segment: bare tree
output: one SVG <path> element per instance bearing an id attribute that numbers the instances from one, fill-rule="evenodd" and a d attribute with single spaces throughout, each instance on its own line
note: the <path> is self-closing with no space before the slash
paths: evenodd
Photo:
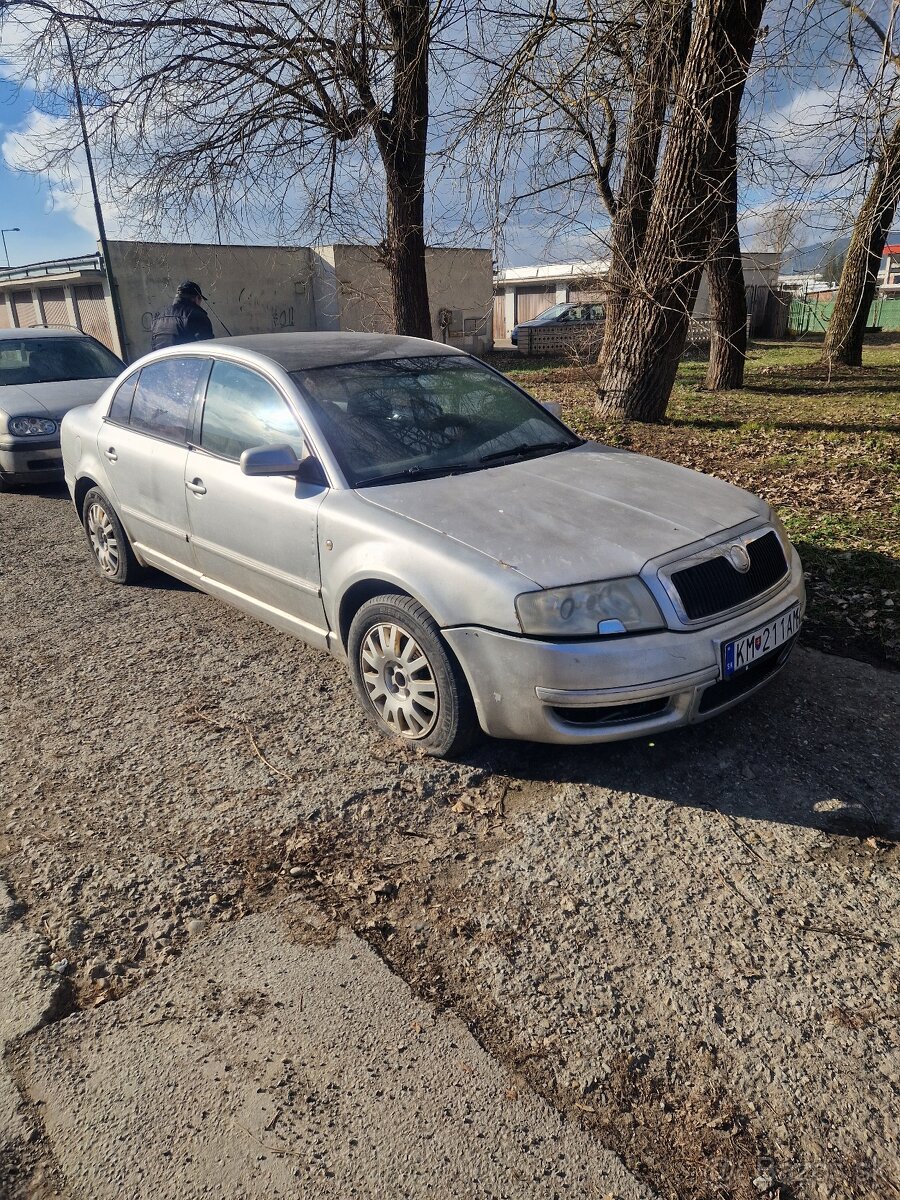
<path id="1" fill-rule="evenodd" d="M 617 339 L 604 363 L 600 407 L 608 413 L 644 420 L 659 420 L 665 414 L 709 246 L 711 225 L 720 199 L 720 187 L 728 151 L 728 133 L 740 104 L 765 0 L 697 0 L 693 13 L 691 33 L 644 240 L 636 267 L 634 284 L 624 306 Z"/>
<path id="2" fill-rule="evenodd" d="M 350 227 L 363 211 L 362 191 L 381 191 L 383 218 L 379 254 L 390 273 L 396 331 L 432 336 L 424 256 L 426 154 L 429 119 L 429 64 L 433 33 L 450 8 L 439 0 L 317 0 L 298 8 L 288 0 L 242 0 L 213 8 L 199 0 L 120 0 L 111 7 L 97 7 L 89 0 L 73 0 L 69 7 L 29 0 L 1 0 L 0 15 L 5 23 L 37 13 L 48 18 L 29 44 L 25 72 L 60 90 L 69 72 L 59 34 L 63 21 L 75 47 L 82 76 L 100 102 L 93 113 L 93 132 L 136 217 L 152 227 L 164 216 L 183 228 L 208 203 L 212 177 L 220 205 L 237 225 L 247 208 L 266 202 L 280 214 L 299 206 L 301 223 Z"/>
<path id="3" fill-rule="evenodd" d="M 616 205 L 612 212 L 611 260 L 607 281 L 607 304 L 604 344 L 601 359 L 608 357 L 619 336 L 619 327 L 626 300 L 632 287 L 647 228 L 656 181 L 658 159 L 668 110 L 686 52 L 691 9 L 689 0 L 652 0 L 642 31 L 639 62 L 632 75 L 633 83 L 630 94 L 630 113 L 623 157 L 621 184 Z"/>
<path id="4" fill-rule="evenodd" d="M 705 382 L 710 391 L 742 388 L 747 347 L 747 306 L 738 223 L 737 148 L 738 108 L 735 104 L 729 114 L 729 126 L 724 138 L 722 167 L 718 184 L 718 200 L 712 220 L 707 271 L 712 326 L 709 363 Z"/>
<path id="5" fill-rule="evenodd" d="M 849 15 L 849 43 L 857 63 L 861 56 L 859 42 L 877 57 L 877 66 L 868 83 L 868 96 L 876 98 L 877 112 L 875 135 L 869 152 L 874 166 L 867 193 L 857 216 L 842 267 L 839 287 L 823 350 L 823 360 L 831 365 L 861 366 L 864 334 L 886 240 L 900 201 L 900 124 L 898 94 L 900 67 L 900 52 L 896 45 L 896 5 L 890 5 L 887 24 L 881 24 L 869 9 L 850 0 L 841 0 Z"/>
<path id="6" fill-rule="evenodd" d="M 782 202 L 767 207 L 762 215 L 763 224 L 757 232 L 754 239 L 759 250 L 777 253 L 782 260 L 790 251 L 795 250 L 797 245 L 796 237 L 801 215 L 799 205 Z"/>
<path id="7" fill-rule="evenodd" d="M 864 336 L 869 311 L 875 295 L 878 274 L 886 240 L 895 216 L 900 198 L 900 122 L 886 138 L 881 147 L 872 181 L 855 223 L 841 272 L 840 282 L 823 349 L 823 360 L 832 365 L 861 366 Z"/>

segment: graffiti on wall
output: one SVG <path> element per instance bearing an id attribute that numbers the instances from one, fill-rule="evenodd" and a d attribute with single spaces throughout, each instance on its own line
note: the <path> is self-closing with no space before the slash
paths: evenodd
<path id="1" fill-rule="evenodd" d="M 295 327 L 295 310 L 293 305 L 281 307 L 256 301 L 255 298 L 242 302 L 239 296 L 239 311 L 243 314 L 266 312 L 269 318 L 268 322 L 271 330 L 290 329 Z M 160 315 L 160 310 L 147 310 L 142 313 L 141 320 L 142 329 L 147 333 L 151 332 L 154 320 Z M 240 297 L 245 297 L 245 290 L 241 291 Z"/>
<path id="2" fill-rule="evenodd" d="M 267 312 L 273 330 L 294 328 L 295 324 L 295 311 L 293 305 L 280 307 L 267 302 L 250 289 L 242 288 L 238 296 L 238 308 L 241 313 L 258 313 Z"/>

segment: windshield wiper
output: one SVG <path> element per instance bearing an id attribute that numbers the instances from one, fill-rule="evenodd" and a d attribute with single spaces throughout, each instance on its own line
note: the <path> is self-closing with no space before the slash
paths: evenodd
<path id="1" fill-rule="evenodd" d="M 480 469 L 480 464 L 462 463 L 447 464 L 427 466 L 412 466 L 403 470 L 379 476 L 372 476 L 364 478 L 354 483 L 356 488 L 401 481 L 410 481 L 426 478 L 473 471 Z"/>
<path id="2" fill-rule="evenodd" d="M 555 451 L 574 448 L 581 444 L 580 440 L 573 441 L 567 440 L 558 440 L 553 442 L 523 443 L 503 450 L 490 453 L 479 458 L 482 464 L 507 458 L 519 458 L 541 451 Z"/>

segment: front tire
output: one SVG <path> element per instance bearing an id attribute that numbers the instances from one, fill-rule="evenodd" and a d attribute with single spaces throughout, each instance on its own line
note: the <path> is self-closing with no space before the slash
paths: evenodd
<path id="1" fill-rule="evenodd" d="M 355 690 L 369 720 L 382 734 L 414 744 L 435 757 L 458 756 L 478 738 L 479 728 L 472 698 L 462 670 L 446 648 L 437 625 L 424 607 L 407 595 L 381 595 L 362 605 L 351 624 L 348 641 L 350 671 Z"/>
<path id="2" fill-rule="evenodd" d="M 113 507 L 100 489 L 95 487 L 86 494 L 82 507 L 82 521 L 95 565 L 101 576 L 107 581 L 118 584 L 130 584 L 142 577 L 144 569 L 137 561 L 127 535 Z"/>

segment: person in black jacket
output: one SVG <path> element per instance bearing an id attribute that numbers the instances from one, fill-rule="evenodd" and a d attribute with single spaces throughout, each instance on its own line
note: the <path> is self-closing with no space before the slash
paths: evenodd
<path id="1" fill-rule="evenodd" d="M 199 303 L 204 297 L 198 284 L 192 281 L 185 281 L 179 287 L 174 303 L 154 317 L 151 330 L 151 349 L 156 350 L 170 346 L 214 338 L 212 326 L 208 315 Z"/>

